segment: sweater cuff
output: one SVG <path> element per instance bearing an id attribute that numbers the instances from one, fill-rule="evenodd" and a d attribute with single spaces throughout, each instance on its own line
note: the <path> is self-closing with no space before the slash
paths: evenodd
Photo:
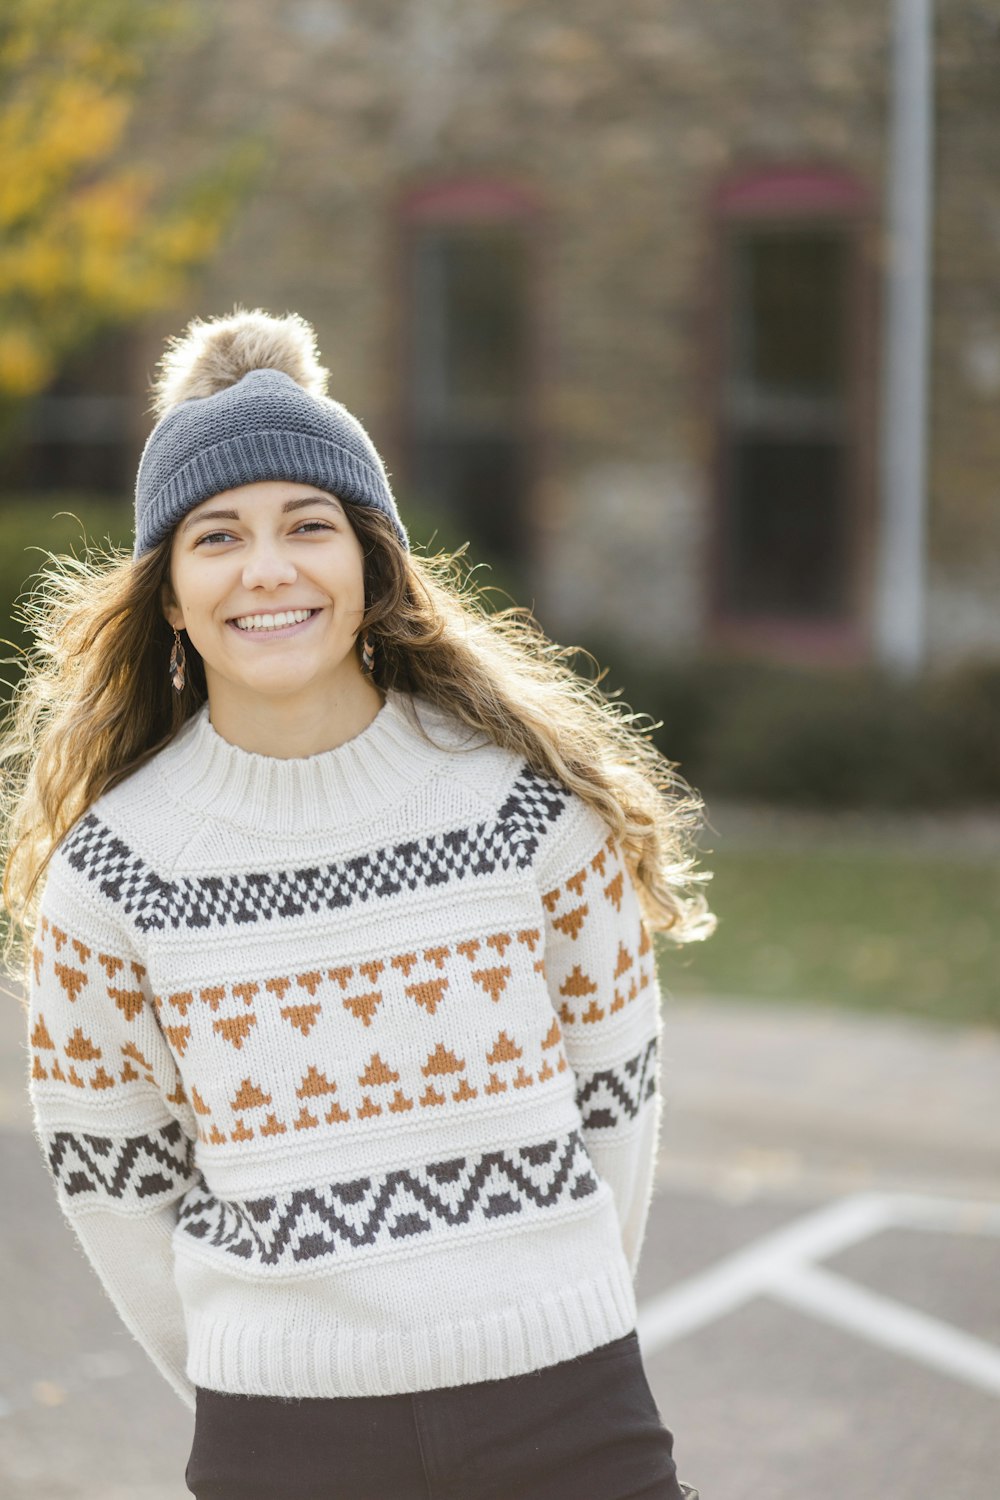
<path id="1" fill-rule="evenodd" d="M 91 1264 L 123 1322 L 189 1410 L 195 1411 L 195 1385 L 186 1374 L 187 1340 L 182 1306 L 174 1278 L 172 1233 L 178 1217 L 176 1201 L 140 1218 L 108 1212 L 90 1212 L 68 1219 Z"/>

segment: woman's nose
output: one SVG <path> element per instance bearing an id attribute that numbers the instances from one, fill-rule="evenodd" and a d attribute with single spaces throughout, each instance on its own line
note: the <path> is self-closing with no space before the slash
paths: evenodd
<path id="1" fill-rule="evenodd" d="M 279 546 L 266 542 L 255 544 L 244 565 L 243 574 L 244 587 L 251 588 L 255 587 L 272 588 L 283 583 L 295 581 L 296 570 L 292 561 Z"/>

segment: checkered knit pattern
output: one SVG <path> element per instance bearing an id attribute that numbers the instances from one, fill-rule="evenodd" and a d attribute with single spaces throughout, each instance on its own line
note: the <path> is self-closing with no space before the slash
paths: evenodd
<path id="1" fill-rule="evenodd" d="M 636 1322 L 633 1282 L 646 1222 L 660 1126 L 660 1008 L 653 949 L 625 863 L 605 825 L 580 798 L 419 699 L 392 692 L 371 725 L 350 742 L 310 759 L 284 760 L 247 753 L 220 739 L 203 707 L 170 745 L 86 812 L 51 863 L 32 962 L 29 1083 L 37 1134 L 61 1206 L 122 1318 L 190 1407 L 196 1386 L 251 1394 L 322 1397 L 388 1394 L 515 1376 L 573 1357 L 628 1332 Z"/>

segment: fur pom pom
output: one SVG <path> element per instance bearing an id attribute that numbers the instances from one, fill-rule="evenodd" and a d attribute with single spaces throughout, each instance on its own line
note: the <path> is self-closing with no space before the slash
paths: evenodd
<path id="1" fill-rule="evenodd" d="M 238 306 L 230 316 L 207 320 L 193 319 L 181 335 L 169 340 L 153 385 L 153 409 L 158 419 L 182 402 L 209 396 L 232 385 L 254 369 L 275 369 L 285 372 L 311 395 L 325 395 L 329 372 L 320 364 L 315 333 L 310 324 L 293 312 L 277 318 L 259 309 L 248 311 Z"/>

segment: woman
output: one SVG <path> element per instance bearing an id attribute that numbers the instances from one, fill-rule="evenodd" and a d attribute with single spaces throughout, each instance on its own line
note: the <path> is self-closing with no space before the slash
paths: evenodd
<path id="1" fill-rule="evenodd" d="M 30 1089 L 37 1128 L 61 1206 L 125 1323 L 197 1417 L 186 1482 L 198 1499 L 402 1500 L 432 1496 L 675 1500 L 685 1492 L 640 1361 L 633 1285 L 652 1186 L 659 1126 L 659 998 L 651 932 L 684 942 L 713 930 L 686 842 L 701 802 L 623 715 L 566 667 L 523 610 L 490 617 L 456 579 L 454 560 L 413 557 L 381 460 L 358 420 L 327 396 L 311 328 L 299 318 L 241 312 L 193 325 L 167 349 L 157 387 L 158 419 L 139 464 L 134 556 L 57 570 L 5 753 L 22 767 L 9 812 L 5 902 L 30 943 Z"/>

